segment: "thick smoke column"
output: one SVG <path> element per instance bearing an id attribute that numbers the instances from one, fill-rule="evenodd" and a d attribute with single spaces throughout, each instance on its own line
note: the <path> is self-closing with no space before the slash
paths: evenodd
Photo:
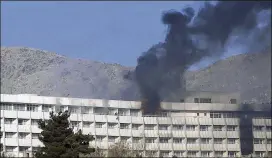
<path id="1" fill-rule="evenodd" d="M 169 78 L 169 74 L 171 74 L 171 78 L 180 78 L 187 69 L 192 65 L 198 62 L 205 57 L 213 56 L 217 56 L 223 53 L 227 42 L 234 32 L 238 30 L 239 33 L 244 35 L 249 34 L 257 27 L 257 13 L 264 10 L 271 10 L 271 1 L 255 1 L 245 2 L 241 1 L 237 2 L 229 1 L 220 1 L 215 5 L 209 3 L 205 3 L 204 7 L 200 9 L 196 14 L 192 8 L 185 8 L 182 12 L 170 11 L 162 15 L 162 22 L 168 26 L 168 32 L 165 41 L 162 45 L 166 50 L 164 54 L 150 53 L 146 53 L 138 58 L 138 64 L 135 70 L 135 78 L 140 90 L 142 97 L 142 107 L 145 114 L 151 114 L 157 111 L 160 107 L 161 98 L 159 94 L 161 90 L 167 83 L 167 78 Z M 258 43 L 258 39 L 254 41 L 258 47 L 263 48 L 268 44 L 270 44 L 271 38 L 267 38 L 266 41 L 262 41 L 262 43 Z M 263 27 L 260 31 L 265 30 Z M 267 19 L 268 22 L 271 19 Z M 176 88 L 181 88 L 177 86 Z"/>

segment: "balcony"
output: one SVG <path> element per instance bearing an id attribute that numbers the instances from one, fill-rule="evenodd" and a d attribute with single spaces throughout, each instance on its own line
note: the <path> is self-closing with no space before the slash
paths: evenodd
<path id="1" fill-rule="evenodd" d="M 31 146 L 31 138 L 29 137 L 27 137 L 23 139 L 19 139 L 19 146 Z"/>
<path id="2" fill-rule="evenodd" d="M 157 130 L 146 130 L 144 131 L 145 137 L 158 137 L 158 135 Z"/>
<path id="3" fill-rule="evenodd" d="M 182 144 L 173 144 L 173 150 L 177 150 L 186 151 L 186 144 L 180 143 Z"/>
<path id="4" fill-rule="evenodd" d="M 132 134 L 131 133 L 131 129 L 120 129 L 120 136 L 129 136 L 129 138 Z"/>
<path id="5" fill-rule="evenodd" d="M 162 137 L 172 137 L 172 132 L 168 130 L 159 130 L 158 133 L 159 136 Z"/>
<path id="6" fill-rule="evenodd" d="M 227 131 L 226 134 L 227 132 L 227 137 L 230 138 L 239 138 L 240 136 L 239 135 L 239 131 Z"/>
<path id="7" fill-rule="evenodd" d="M 254 144 L 254 148 L 253 146 L 254 150 L 255 151 L 266 151 L 266 145 L 264 144 Z"/>
<path id="8" fill-rule="evenodd" d="M 199 131 L 200 137 L 203 138 L 211 138 L 213 134 L 212 133 L 211 131 Z"/>
<path id="9" fill-rule="evenodd" d="M 119 116 L 119 122 L 122 123 L 131 123 L 131 116 Z"/>
<path id="10" fill-rule="evenodd" d="M 32 112 L 28 111 L 18 111 L 18 115 L 20 119 L 21 118 L 27 119 L 31 118 L 31 114 L 30 113 Z"/>
<path id="11" fill-rule="evenodd" d="M 107 115 L 94 115 L 94 118 L 96 122 L 107 122 Z"/>
<path id="12" fill-rule="evenodd" d="M 228 144 L 227 147 L 228 151 L 240 151 L 240 144 L 236 143 L 238 144 Z"/>
<path id="13" fill-rule="evenodd" d="M 226 124 L 227 125 L 239 125 L 239 118 L 225 118 Z"/>
<path id="14" fill-rule="evenodd" d="M 265 126 L 266 124 L 265 123 L 265 119 L 259 118 L 256 118 L 252 119 L 253 126 Z"/>
<path id="15" fill-rule="evenodd" d="M 5 138 L 5 145 L 8 146 L 17 146 L 18 145 L 17 138 Z M 3 139 L 2 137 L 1 141 Z"/>
<path id="16" fill-rule="evenodd" d="M 1 116 L 7 118 L 17 118 L 17 111 L 8 111 L 4 110 L 6 111 L 1 110 Z M 20 115 L 19 114 L 19 116 L 20 116 Z"/>
<path id="17" fill-rule="evenodd" d="M 213 131 L 213 137 L 216 138 L 226 138 L 227 134 L 226 135 L 226 131 Z"/>
<path id="18" fill-rule="evenodd" d="M 144 117 L 136 117 L 132 116 L 131 119 L 132 123 L 137 124 L 143 124 L 144 123 L 143 118 Z"/>
<path id="19" fill-rule="evenodd" d="M 43 112 L 31 112 L 31 119 L 43 119 Z"/>
<path id="20" fill-rule="evenodd" d="M 111 136 L 119 136 L 119 129 L 117 128 L 113 128 L 115 129 L 108 129 L 108 135 Z M 98 132 L 97 134 L 99 134 Z"/>
<path id="21" fill-rule="evenodd" d="M 35 147 L 43 146 L 43 144 L 40 140 L 39 142 L 39 139 L 32 139 L 32 146 Z"/>
<path id="22" fill-rule="evenodd" d="M 266 132 L 264 131 L 253 131 L 253 137 L 256 138 L 265 138 L 266 136 Z"/>
<path id="23" fill-rule="evenodd" d="M 199 124 L 202 125 L 212 125 L 212 119 L 211 118 L 207 118 L 203 117 L 204 118 L 199 118 Z"/>
<path id="24" fill-rule="evenodd" d="M 197 144 L 187 144 L 187 150 L 199 151 L 200 150 L 200 146 L 197 142 Z"/>
<path id="25" fill-rule="evenodd" d="M 172 123 L 175 125 L 184 125 L 185 123 L 185 118 L 183 117 L 172 117 Z"/>
<path id="26" fill-rule="evenodd" d="M 212 151 L 213 149 L 213 144 L 201 144 L 200 147 L 202 151 Z"/>
<path id="27" fill-rule="evenodd" d="M 107 132 L 107 128 L 95 128 L 95 131 L 96 135 L 107 135 L 108 133 Z"/>
<path id="28" fill-rule="evenodd" d="M 82 114 L 82 117 L 83 121 L 87 121 L 94 122 L 94 115 L 92 114 Z"/>
<path id="29" fill-rule="evenodd" d="M 172 131 L 173 138 L 174 137 L 185 137 L 185 131 L 179 130 L 174 130 L 176 131 Z"/>
<path id="30" fill-rule="evenodd" d="M 157 120 L 159 124 L 171 124 L 172 122 L 170 117 L 158 117 Z"/>
<path id="31" fill-rule="evenodd" d="M 18 125 L 18 132 L 25 132 L 30 133 L 31 131 L 31 125 Z"/>
<path id="32" fill-rule="evenodd" d="M 156 143 L 145 143 L 146 147 L 146 150 L 158 150 L 159 148 L 158 149 L 158 144 Z"/>
<path id="33" fill-rule="evenodd" d="M 17 125 L 15 124 L 6 124 L 4 125 L 5 127 L 4 126 L 5 132 L 17 132 Z M 1 127 L 1 129 L 2 129 L 2 128 Z"/>
<path id="34" fill-rule="evenodd" d="M 107 121 L 113 123 L 118 123 L 119 121 L 119 117 L 115 115 L 107 115 Z"/>
<path id="35" fill-rule="evenodd" d="M 186 131 L 186 136 L 192 138 L 198 138 L 199 136 L 199 131 Z"/>
<path id="36" fill-rule="evenodd" d="M 172 143 L 159 143 L 159 146 L 160 150 L 172 150 Z"/>
<path id="37" fill-rule="evenodd" d="M 217 151 L 226 151 L 226 144 L 222 143 L 224 144 L 214 144 L 214 150 Z"/>

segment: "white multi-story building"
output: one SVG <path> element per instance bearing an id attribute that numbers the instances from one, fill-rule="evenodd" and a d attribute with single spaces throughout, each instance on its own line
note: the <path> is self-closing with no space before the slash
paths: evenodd
<path id="1" fill-rule="evenodd" d="M 202 93 L 190 92 L 188 96 L 180 103 L 162 103 L 163 112 L 155 116 L 142 116 L 140 109 L 140 102 L 132 101 L 109 100 L 87 99 L 55 97 L 51 97 L 21 94 L 19 95 L 1 94 L 1 127 L 3 150 L 6 154 L 11 154 L 17 157 L 28 156 L 32 156 L 32 152 L 43 144 L 38 140 L 38 136 L 41 131 L 38 127 L 37 122 L 41 119 L 49 119 L 49 112 L 69 110 L 71 112 L 70 121 L 75 130 L 82 129 L 84 134 L 90 134 L 94 135 L 96 139 L 90 143 L 92 146 L 97 147 L 106 151 L 110 146 L 119 141 L 125 141 L 133 148 L 137 149 L 145 155 L 151 154 L 157 156 L 170 157 L 174 155 L 178 157 L 223 157 L 240 156 L 241 154 L 254 153 L 258 156 L 271 155 L 271 111 L 271 105 L 252 105 L 242 106 L 239 102 L 239 97 L 235 94 L 228 94 L 201 92 Z"/>

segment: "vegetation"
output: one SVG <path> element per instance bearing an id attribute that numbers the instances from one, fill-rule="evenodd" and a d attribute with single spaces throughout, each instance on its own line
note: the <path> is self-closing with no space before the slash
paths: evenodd
<path id="1" fill-rule="evenodd" d="M 48 121 L 42 120 L 39 121 L 39 128 L 42 129 L 41 136 L 40 134 L 39 139 L 44 145 L 44 146 L 39 148 L 39 150 L 35 153 L 35 157 L 40 158 L 76 158 L 80 156 L 78 155 L 86 155 L 91 153 L 95 151 L 94 149 L 89 147 L 89 142 L 95 139 L 91 136 L 82 134 L 82 131 L 80 130 L 76 133 L 74 133 L 72 128 L 70 126 L 68 118 L 70 117 L 70 113 L 67 111 L 64 112 L 60 112 L 55 115 L 52 111 L 50 114 L 50 118 Z"/>

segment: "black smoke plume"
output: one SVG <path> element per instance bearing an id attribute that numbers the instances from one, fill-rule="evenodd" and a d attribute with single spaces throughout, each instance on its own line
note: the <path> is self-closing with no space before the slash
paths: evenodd
<path id="1" fill-rule="evenodd" d="M 241 43 L 247 46 L 248 42 L 242 42 L 248 40 L 245 35 L 249 35 L 258 28 L 258 37 L 260 36 L 265 40 L 261 42 L 253 38 L 250 45 L 254 44 L 253 48 L 265 48 L 271 41 L 271 37 L 267 38 L 270 34 L 262 32 L 268 29 L 270 32 L 271 20 L 266 28 L 259 28 L 257 27 L 259 23 L 257 17 L 258 13 L 266 10 L 271 11 L 271 1 L 236 1 L 217 1 L 216 5 L 208 2 L 196 13 L 191 7 L 184 8 L 182 12 L 174 11 L 165 12 L 162 16 L 162 23 L 168 26 L 168 32 L 166 36 L 165 42 L 161 44 L 165 51 L 164 53 L 160 54 L 157 52 L 152 51 L 144 54 L 138 58 L 138 64 L 134 73 L 134 77 L 139 87 L 142 97 L 142 107 L 144 114 L 154 114 L 160 107 L 161 98 L 160 96 L 160 92 L 169 82 L 168 78 L 175 78 L 179 80 L 190 66 L 198 62 L 205 57 L 219 56 L 223 54 L 231 37 L 235 35 L 242 38 Z M 172 89 L 173 90 L 180 88 L 181 84 Z M 268 21 L 271 19 L 266 19 L 264 20 Z"/>

